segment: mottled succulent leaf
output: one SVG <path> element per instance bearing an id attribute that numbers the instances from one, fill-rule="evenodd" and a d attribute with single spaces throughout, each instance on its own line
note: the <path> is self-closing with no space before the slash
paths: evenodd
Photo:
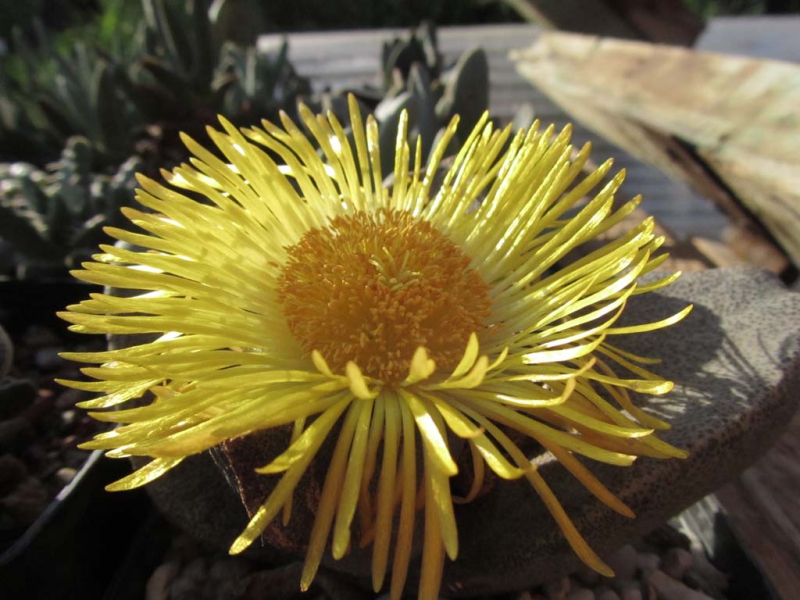
<path id="1" fill-rule="evenodd" d="M 447 119 L 454 114 L 460 114 L 463 130 L 469 130 L 475 125 L 483 112 L 488 109 L 489 95 L 489 83 L 488 62 L 485 51 L 480 48 L 473 48 L 460 56 L 456 64 L 447 77 L 441 111 L 437 108 L 437 112 L 441 118 Z"/>
<path id="2" fill-rule="evenodd" d="M 0 236 L 11 243 L 15 250 L 27 258 L 35 260 L 56 260 L 60 255 L 59 251 L 45 236 L 46 226 L 40 215 L 19 201 L 0 195 Z"/>

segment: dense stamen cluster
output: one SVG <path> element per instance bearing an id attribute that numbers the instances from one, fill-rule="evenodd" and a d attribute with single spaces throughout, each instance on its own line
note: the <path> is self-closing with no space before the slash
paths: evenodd
<path id="1" fill-rule="evenodd" d="M 365 374 L 388 383 L 400 383 L 407 375 L 411 359 L 418 346 L 425 346 L 440 368 L 447 372 L 459 362 L 471 332 L 482 332 L 490 312 L 489 287 L 470 265 L 471 259 L 446 236 L 428 222 L 417 219 L 407 211 L 381 210 L 374 213 L 361 212 L 333 219 L 327 227 L 309 230 L 297 244 L 288 249 L 288 258 L 279 281 L 278 296 L 291 331 L 307 351 L 318 350 L 334 370 L 341 370 L 348 361 L 354 361 Z"/>

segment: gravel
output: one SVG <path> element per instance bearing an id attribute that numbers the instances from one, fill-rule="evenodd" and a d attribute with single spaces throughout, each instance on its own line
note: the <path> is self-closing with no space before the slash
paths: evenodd
<path id="1" fill-rule="evenodd" d="M 75 403 L 91 398 L 89 393 L 66 389 L 55 382 L 56 378 L 72 379 L 80 376 L 75 365 L 60 358 L 57 353 L 68 350 L 101 350 L 105 347 L 102 338 L 88 340 L 39 325 L 32 325 L 18 335 L 10 337 L 13 344 L 13 363 L 0 381 L 0 524 L 1 552 L 38 518 L 62 488 L 71 482 L 90 453 L 77 448 L 78 444 L 91 438 L 101 424 L 91 419 L 84 411 L 76 410 Z"/>
<path id="2" fill-rule="evenodd" d="M 604 558 L 618 573 L 612 578 L 603 577 L 586 568 L 534 588 L 509 594 L 488 597 L 478 596 L 478 600 L 725 600 L 728 578 L 711 564 L 699 548 L 693 547 L 688 538 L 670 525 L 665 526 Z M 321 570 L 313 588 L 305 594 L 299 594 L 300 563 L 270 568 L 263 565 L 215 551 L 206 550 L 184 534 L 176 534 L 163 562 L 155 569 L 147 582 L 145 600 L 371 600 L 388 598 L 386 592 L 376 595 L 354 588 L 347 579 L 331 571 Z"/>

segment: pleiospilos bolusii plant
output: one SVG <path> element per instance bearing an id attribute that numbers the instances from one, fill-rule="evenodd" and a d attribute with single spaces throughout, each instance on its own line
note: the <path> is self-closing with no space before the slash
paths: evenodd
<path id="1" fill-rule="evenodd" d="M 103 231 L 104 226 L 120 224 L 123 219 L 118 209 L 132 201 L 135 182 L 134 175 L 143 165 L 137 157 L 131 157 L 111 175 L 92 172 L 94 148 L 89 141 L 81 137 L 74 137 L 69 139 L 58 162 L 49 165 L 47 170 L 41 170 L 27 163 L 0 164 L 0 238 L 9 241 L 16 255 L 17 277 L 34 277 L 38 274 L 65 275 L 67 267 L 75 267 L 91 256 L 98 244 L 109 239 Z"/>
<path id="2" fill-rule="evenodd" d="M 410 161 L 406 114 L 401 114 L 394 165 L 381 165 L 376 121 L 369 117 L 364 126 L 354 98 L 350 98 L 353 144 L 336 118 L 299 111 L 314 143 L 290 119 L 240 131 L 222 118 L 223 131 L 208 132 L 224 159 L 183 137 L 195 159 L 165 175 L 169 187 L 141 176 L 138 201 L 152 212 L 125 209 L 125 214 L 144 234 L 113 228 L 107 232 L 141 251 L 107 245 L 75 276 L 92 283 L 141 292 L 129 298 L 97 294 L 60 314 L 79 333 L 160 335 L 154 341 L 100 353 L 68 353 L 69 359 L 101 365 L 83 370 L 98 381 L 63 383 L 104 395 L 82 404 L 98 419 L 121 424 L 84 445 L 113 457 L 148 456 L 153 461 L 108 488 L 125 491 L 153 481 L 192 455 L 248 434 L 292 426 L 291 440 L 283 453 L 256 471 L 278 482 L 229 550 L 235 554 L 247 549 L 292 501 L 293 492 L 313 461 L 324 464 L 313 526 L 309 532 L 301 588 L 310 586 L 327 546 L 336 560 L 348 553 L 352 544 L 371 545 L 373 586 L 378 591 L 391 570 L 391 598 L 401 597 L 414 547 L 415 520 L 424 519 L 419 598 L 437 598 L 445 556 L 456 561 L 460 542 L 454 503 L 470 501 L 481 493 L 488 469 L 503 479 L 527 478 L 582 560 L 604 575 L 612 572 L 585 542 L 519 443 L 526 438 L 539 443 L 613 511 L 632 517 L 631 511 L 590 473 L 577 456 L 625 467 L 639 456 L 665 458 L 686 456 L 653 434 L 668 425 L 633 405 L 629 390 L 662 395 L 673 387 L 643 366 L 657 361 L 629 354 L 612 344 L 616 336 L 660 329 L 685 317 L 690 307 L 663 321 L 630 326 L 614 326 L 630 297 L 667 286 L 677 274 L 643 284 L 638 279 L 664 262 L 651 218 L 575 262 L 560 264 L 570 251 L 616 225 L 638 205 L 638 198 L 614 209 L 614 195 L 625 175 L 617 174 L 584 203 L 610 170 L 610 161 L 578 182 L 589 146 L 571 159 L 570 132 L 497 130 L 482 116 L 436 190 L 432 184 L 458 120 L 454 118 L 425 164 Z M 457 497 L 449 483 L 460 467 L 471 470 L 471 489 Z M 151 393 L 151 402 L 105 411 Z M 386 168 L 395 174 L 391 188 L 381 187 Z M 350 540 L 358 512 L 360 539 Z"/>

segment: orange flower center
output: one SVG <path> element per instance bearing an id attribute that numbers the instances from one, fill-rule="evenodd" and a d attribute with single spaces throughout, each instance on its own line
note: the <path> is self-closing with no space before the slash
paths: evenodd
<path id="1" fill-rule="evenodd" d="M 333 219 L 327 227 L 308 230 L 297 244 L 287 249 L 288 257 L 278 282 L 278 296 L 291 332 L 307 351 L 318 350 L 334 371 L 341 372 L 348 361 L 354 361 L 365 375 L 390 383 L 402 382 L 407 375 L 411 359 L 418 346 L 424 346 L 439 369 L 452 369 L 459 363 L 471 332 L 480 334 L 490 313 L 489 286 L 470 265 L 471 259 L 446 236 L 429 223 L 403 211 L 384 210 L 374 213 L 361 212 Z"/>

